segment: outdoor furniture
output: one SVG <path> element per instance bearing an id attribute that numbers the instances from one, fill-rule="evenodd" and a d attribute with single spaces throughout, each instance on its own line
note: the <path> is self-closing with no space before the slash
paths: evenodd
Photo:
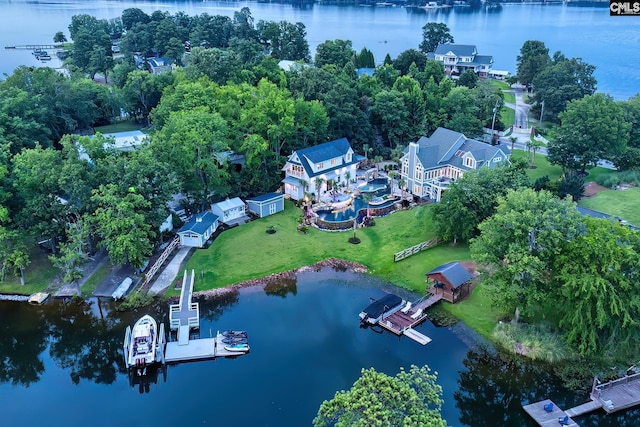
<path id="1" fill-rule="evenodd" d="M 569 423 L 569 416 L 567 415 L 564 417 L 562 417 L 558 419 L 558 421 L 560 424 L 561 425 L 568 425 Z"/>
<path id="2" fill-rule="evenodd" d="M 549 413 L 554 411 L 554 406 L 552 402 L 547 403 L 549 404 L 544 405 L 544 410 Z"/>

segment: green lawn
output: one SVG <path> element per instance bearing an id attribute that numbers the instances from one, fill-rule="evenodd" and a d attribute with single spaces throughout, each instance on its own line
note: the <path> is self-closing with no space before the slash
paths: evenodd
<path id="1" fill-rule="evenodd" d="M 510 85 L 507 82 L 493 79 L 490 79 L 488 80 L 492 86 L 500 90 L 508 90 L 510 89 Z"/>
<path id="2" fill-rule="evenodd" d="M 510 126 L 515 124 L 515 110 L 505 106 L 503 106 L 500 110 L 500 118 L 502 122 L 505 126 L 505 128 L 509 128 Z"/>
<path id="3" fill-rule="evenodd" d="M 562 175 L 562 168 L 559 166 L 550 164 L 545 156 L 538 153 L 536 153 L 534 164 L 536 168 L 527 170 L 527 174 L 532 181 L 547 175 L 551 181 L 558 180 Z M 585 182 L 595 181 L 598 176 L 614 173 L 616 171 L 600 167 L 586 168 L 589 173 L 585 179 Z M 529 154 L 523 150 L 515 149 L 512 154 L 513 159 L 525 158 L 528 159 Z"/>
<path id="4" fill-rule="evenodd" d="M 30 248 L 30 263 L 25 270 L 25 286 L 21 286 L 19 276 L 7 273 L 5 280 L 0 282 L 0 293 L 16 293 L 29 295 L 35 292 L 45 291 L 53 279 L 59 272 L 51 263 L 48 257 L 48 253 L 43 250 L 35 244 Z"/>
<path id="5" fill-rule="evenodd" d="M 510 92 L 502 92 L 504 97 L 504 101 L 507 103 L 515 104 L 516 100 L 515 99 L 515 94 Z"/>
<path id="6" fill-rule="evenodd" d="M 640 226 L 640 188 L 631 188 L 624 190 L 606 190 L 599 192 L 597 196 L 589 199 L 584 199 L 580 201 L 579 205 L 591 209 L 612 215 L 617 216 L 626 220 L 632 224 Z"/>
<path id="7" fill-rule="evenodd" d="M 464 246 L 453 248 L 443 246 L 422 252 L 397 263 L 393 263 L 393 254 L 435 236 L 428 213 L 430 206 L 417 207 L 410 210 L 397 212 L 384 218 L 376 218 L 376 226 L 357 230 L 357 236 L 362 240 L 358 246 L 348 242 L 353 232 L 329 232 L 310 228 L 309 234 L 300 234 L 296 228 L 301 211 L 288 201 L 285 211 L 269 217 L 263 218 L 221 233 L 208 249 L 196 251 L 184 268 L 203 272 L 203 280 L 196 280 L 196 290 L 218 288 L 315 263 L 333 257 L 358 262 L 366 266 L 371 273 L 409 289 L 424 292 L 426 271 L 445 262 L 470 259 L 468 248 Z M 266 229 L 271 226 L 275 227 L 276 234 L 267 234 Z"/>
<path id="8" fill-rule="evenodd" d="M 140 130 L 144 132 L 143 128 L 142 130 L 143 125 L 137 124 L 134 122 L 129 120 L 127 121 L 121 121 L 117 123 L 103 126 L 95 127 L 95 131 L 104 134 L 109 133 L 124 132 L 129 131 Z"/>
<path id="9" fill-rule="evenodd" d="M 442 304 L 442 308 L 464 322 L 468 326 L 490 340 L 493 340 L 492 334 L 497 322 L 504 314 L 495 309 L 491 304 L 491 297 L 488 290 L 480 284 L 475 286 L 471 296 L 456 304 Z"/>

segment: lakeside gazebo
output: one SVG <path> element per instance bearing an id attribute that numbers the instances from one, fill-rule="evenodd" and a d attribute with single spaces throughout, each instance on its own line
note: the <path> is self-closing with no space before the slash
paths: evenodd
<path id="1" fill-rule="evenodd" d="M 427 273 L 427 291 L 434 295 L 442 294 L 444 300 L 451 303 L 455 303 L 467 296 L 470 290 L 469 283 L 473 276 L 458 262 L 452 262 L 440 266 Z"/>

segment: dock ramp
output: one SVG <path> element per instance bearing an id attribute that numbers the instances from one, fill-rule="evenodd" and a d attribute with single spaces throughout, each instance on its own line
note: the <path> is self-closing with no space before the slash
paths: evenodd
<path id="1" fill-rule="evenodd" d="M 403 334 L 409 338 L 421 344 L 421 345 L 425 345 L 431 342 L 433 340 L 432 339 L 413 329 L 409 328 L 404 331 Z"/>

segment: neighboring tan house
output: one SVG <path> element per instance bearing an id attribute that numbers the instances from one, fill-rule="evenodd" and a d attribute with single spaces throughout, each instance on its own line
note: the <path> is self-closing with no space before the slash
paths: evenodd
<path id="1" fill-rule="evenodd" d="M 258 196 L 257 196 L 247 200 L 249 211 L 254 213 L 260 217 L 268 216 L 284 210 L 284 194 L 278 193 L 270 193 Z"/>
<path id="2" fill-rule="evenodd" d="M 208 211 L 198 214 L 187 223 L 180 228 L 177 234 L 179 235 L 181 245 L 185 246 L 202 248 L 218 227 L 218 216 Z"/>
<path id="3" fill-rule="evenodd" d="M 449 76 L 458 76 L 467 70 L 471 70 L 476 73 L 479 77 L 484 78 L 488 77 L 493 63 L 493 57 L 489 55 L 479 55 L 475 45 L 445 44 L 439 44 L 434 52 L 428 54 L 428 59 L 434 59 L 440 62 L 444 65 L 445 73 Z"/>
<path id="4" fill-rule="evenodd" d="M 416 142 L 411 142 L 405 150 L 400 162 L 400 177 L 405 180 L 407 190 L 415 196 L 440 201 L 443 192 L 448 188 L 449 184 L 463 175 L 465 171 L 488 167 L 492 168 L 504 162 L 509 162 L 510 151 L 505 144 L 492 145 L 475 140 L 467 138 L 461 133 L 439 127 L 429 138 L 423 136 Z"/>
<path id="5" fill-rule="evenodd" d="M 237 197 L 232 199 L 228 199 L 211 205 L 211 211 L 219 217 L 222 223 L 228 225 L 243 224 L 250 220 L 246 212 L 246 204 L 239 198 Z"/>
<path id="6" fill-rule="evenodd" d="M 295 151 L 289 158 L 283 169 L 285 177 L 282 181 L 284 185 L 284 193 L 288 195 L 295 200 L 302 200 L 307 192 L 312 193 L 328 191 L 332 189 L 332 183 L 337 186 L 347 183 L 347 172 L 350 179 L 355 179 L 358 162 L 363 158 L 355 154 L 346 138 L 336 140 Z"/>

